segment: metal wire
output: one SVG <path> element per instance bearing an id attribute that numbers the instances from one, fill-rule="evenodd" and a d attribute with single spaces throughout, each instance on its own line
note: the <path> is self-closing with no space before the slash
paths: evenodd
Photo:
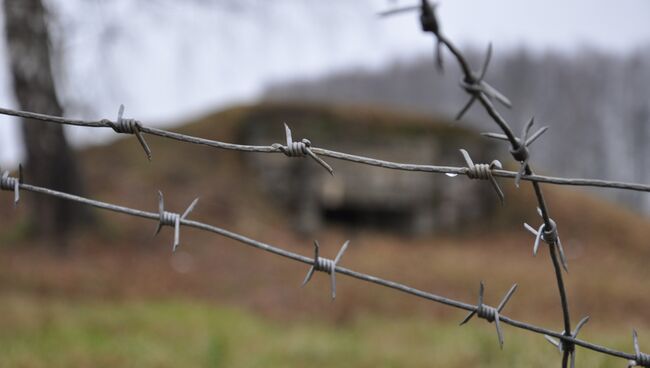
<path id="1" fill-rule="evenodd" d="M 562 311 L 564 330 L 559 332 L 512 319 L 500 313 L 513 294 L 516 284 L 505 295 L 497 308 L 483 303 L 483 282 L 479 291 L 479 301 L 476 306 L 412 288 L 405 285 L 348 269 L 337 265 L 350 242 L 345 243 L 334 260 L 319 257 L 319 245 L 315 241 L 315 254 L 313 259 L 208 224 L 186 219 L 196 203 L 196 199 L 182 215 L 165 211 L 161 193 L 158 214 L 110 204 L 23 183 L 22 178 L 16 179 L 4 173 L 0 181 L 0 189 L 13 191 L 16 203 L 21 189 L 82 203 L 99 208 L 158 221 L 158 231 L 165 225 L 174 227 L 174 250 L 179 245 L 179 226 L 187 226 L 215 233 L 265 251 L 307 264 L 311 266 L 303 283 L 307 283 L 316 271 L 330 273 L 332 298 L 336 296 L 336 272 L 470 312 L 462 323 L 466 323 L 475 315 L 495 324 L 500 345 L 503 345 L 503 334 L 500 323 L 542 334 L 562 352 L 562 367 L 575 366 L 575 345 L 628 360 L 628 365 L 650 367 L 650 356 L 639 350 L 637 332 L 633 332 L 634 355 L 577 339 L 577 335 L 589 318 L 585 316 L 572 331 L 569 306 L 562 269 L 569 270 L 555 222 L 551 217 L 540 183 L 611 188 L 650 192 L 650 185 L 590 179 L 563 178 L 535 175 L 530 162 L 530 145 L 547 131 L 546 126 L 531 134 L 534 118 L 526 124 L 520 137 L 516 136 L 508 123 L 499 113 L 493 103 L 494 99 L 509 108 L 510 100 L 485 80 L 493 49 L 490 44 L 480 72 L 474 72 L 463 54 L 442 32 L 436 14 L 436 7 L 425 0 L 421 0 L 420 6 L 397 9 L 382 15 L 392 15 L 419 9 L 422 30 L 433 34 L 436 42 L 435 54 L 439 70 L 443 69 L 442 50 L 446 49 L 454 56 L 463 74 L 459 85 L 470 97 L 457 116 L 461 118 L 477 101 L 499 127 L 503 133 L 485 133 L 488 137 L 508 142 L 511 155 L 521 165 L 517 172 L 502 170 L 498 160 L 488 164 L 475 164 L 465 150 L 461 151 L 468 167 L 440 166 L 400 163 L 382 160 L 314 147 L 308 139 L 293 141 L 289 127 L 285 125 L 286 145 L 276 143 L 270 146 L 242 145 L 210 140 L 145 126 L 139 120 L 123 118 L 124 107 L 120 107 L 116 123 L 105 119 L 97 121 L 75 120 L 29 112 L 0 108 L 1 114 L 67 125 L 110 128 L 119 133 L 136 135 L 148 158 L 151 159 L 151 151 L 142 134 L 148 134 L 179 141 L 238 151 L 268 153 L 282 153 L 289 157 L 310 157 L 332 174 L 332 169 L 319 155 L 388 169 L 464 175 L 472 179 L 490 180 L 500 199 L 504 197 L 494 177 L 513 178 L 517 187 L 522 179 L 532 183 L 543 224 L 537 230 L 526 223 L 525 227 L 536 236 L 533 253 L 536 254 L 541 240 L 547 243 L 556 279 Z"/>
<path id="2" fill-rule="evenodd" d="M 461 118 L 477 100 L 501 130 L 504 134 L 486 133 L 488 137 L 506 141 L 510 144 L 510 152 L 515 160 L 520 163 L 520 168 L 515 177 L 515 184 L 519 187 L 519 181 L 525 177 L 534 175 L 530 160 L 530 153 L 529 146 L 547 130 L 546 126 L 529 136 L 529 134 L 534 123 L 534 117 L 525 126 L 521 138 L 516 137 L 508 122 L 501 116 L 493 104 L 493 100 L 497 100 L 507 107 L 510 107 L 510 102 L 506 97 L 493 87 L 485 82 L 485 78 L 492 53 L 491 43 L 481 70 L 478 74 L 473 72 L 468 61 L 460 50 L 447 38 L 442 34 L 435 14 L 436 6 L 431 6 L 428 0 L 421 0 L 420 7 L 420 20 L 423 31 L 432 33 L 438 44 L 442 44 L 446 49 L 450 51 L 458 63 L 463 75 L 460 85 L 470 96 L 470 100 L 461 109 L 456 118 Z M 540 236 L 549 246 L 549 253 L 551 258 L 559 293 L 564 327 L 563 335 L 575 337 L 586 320 L 582 320 L 574 332 L 572 332 L 568 298 L 563 277 L 562 268 L 568 270 L 564 253 L 557 231 L 557 226 L 549 214 L 549 208 L 545 198 L 539 181 L 532 182 L 538 205 L 538 209 L 543 220 L 543 224 L 536 233 L 533 228 L 536 238 L 534 250 L 536 254 Z M 570 361 L 572 368 L 575 364 L 575 343 L 564 338 L 558 345 L 562 353 L 562 367 L 566 368 Z M 647 366 L 644 356 L 637 349 L 636 354 L 637 359 L 630 360 L 630 364 Z M 427 28 L 427 24 L 437 24 L 434 28 Z M 388 12 L 381 15 L 392 15 L 396 12 Z M 561 255 L 558 260 L 558 249 Z"/>
<path id="3" fill-rule="evenodd" d="M 469 168 L 465 167 L 402 163 L 378 159 L 315 147 L 309 147 L 310 151 L 318 155 L 351 162 L 388 169 L 446 174 L 468 175 Z M 558 185 L 592 187 L 629 190 L 643 192 L 650 192 L 650 184 L 633 183 L 595 179 L 557 177 L 534 174 L 533 173 L 522 175 L 518 172 L 499 169 L 492 169 L 492 175 L 496 177 L 515 179 L 520 175 L 520 180 Z M 138 132 L 183 142 L 207 146 L 222 149 L 246 152 L 269 153 L 284 153 L 285 146 L 278 144 L 268 146 L 236 144 L 202 138 L 147 126 L 139 122 Z M 112 128 L 115 123 L 105 119 L 95 121 L 78 120 L 5 108 L 0 108 L 0 114 L 65 125 L 79 126 L 95 128 Z"/>
<path id="4" fill-rule="evenodd" d="M 502 130 L 503 135 L 495 138 L 507 140 L 511 144 L 510 152 L 515 160 L 521 163 L 521 167 L 516 176 L 516 185 L 523 175 L 532 175 L 533 171 L 529 161 L 531 156 L 527 146 L 544 133 L 546 129 L 542 129 L 528 138 L 529 132 L 534 122 L 532 118 L 525 127 L 521 138 L 516 137 L 507 121 L 498 112 L 491 100 L 496 99 L 509 107 L 509 100 L 484 81 L 487 70 L 492 53 L 492 49 L 490 45 L 483 67 L 478 76 L 472 71 L 467 60 L 460 50 L 447 38 L 443 36 L 440 29 L 430 31 L 434 37 L 451 52 L 457 61 L 463 73 L 463 78 L 460 85 L 470 96 L 470 100 L 462 109 L 459 118 L 477 99 L 488 114 Z M 557 237 L 549 237 L 545 238 L 549 246 L 549 252 L 552 262 L 559 293 L 564 327 L 564 335 L 570 336 L 572 331 L 569 304 L 561 267 L 557 254 Z M 539 182 L 532 182 L 533 186 L 543 220 L 545 229 L 556 229 L 555 222 L 551 219 L 546 201 Z M 562 366 L 566 368 L 570 358 L 573 366 L 574 358 L 574 344 L 562 339 Z M 435 18 L 435 9 L 430 6 L 428 0 L 421 0 L 420 18 L 423 28 L 426 21 L 425 17 Z"/>
<path id="5" fill-rule="evenodd" d="M 260 250 L 311 266 L 314 270 L 331 274 L 333 281 L 336 273 L 348 276 L 363 281 L 375 284 L 428 300 L 475 314 L 491 322 L 497 322 L 502 323 L 549 337 L 558 339 L 564 343 L 568 343 L 612 356 L 636 362 L 644 362 L 645 354 L 641 353 L 635 340 L 635 353 L 628 353 L 579 339 L 575 336 L 577 331 L 572 334 L 560 333 L 547 328 L 535 325 L 508 317 L 500 313 L 514 292 L 514 285 L 496 308 L 483 303 L 483 294 L 481 286 L 478 305 L 463 302 L 414 288 L 397 282 L 360 272 L 337 265 L 346 249 L 348 242 L 342 246 L 335 260 L 328 260 L 321 258 L 317 254 L 312 258 L 262 242 L 216 226 L 182 217 L 178 220 L 179 225 L 214 233 Z M 24 183 L 19 183 L 20 190 L 36 193 L 79 203 L 105 210 L 160 222 L 160 213 L 140 210 L 70 194 L 42 187 Z M 5 188 L 1 190 L 13 191 L 13 188 Z M 503 333 L 498 326 L 499 336 Z M 310 268 L 308 276 L 313 273 Z"/>

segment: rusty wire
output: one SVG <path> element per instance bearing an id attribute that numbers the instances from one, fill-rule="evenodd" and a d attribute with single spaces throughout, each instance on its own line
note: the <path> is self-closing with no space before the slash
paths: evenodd
<path id="1" fill-rule="evenodd" d="M 484 303 L 483 294 L 483 282 L 479 291 L 479 304 L 475 305 L 442 296 L 421 290 L 396 282 L 340 266 L 339 262 L 343 253 L 348 247 L 349 241 L 342 246 L 335 260 L 320 257 L 316 250 L 314 259 L 273 245 L 271 245 L 210 224 L 188 219 L 187 215 L 183 216 L 173 213 L 174 219 L 178 218 L 178 226 L 184 226 L 217 234 L 254 248 L 311 266 L 303 284 L 307 283 L 315 271 L 320 271 L 331 275 L 332 297 L 335 297 L 335 277 L 336 273 L 348 276 L 363 281 L 375 284 L 448 306 L 469 312 L 463 323 L 475 315 L 496 324 L 500 345 L 503 341 L 503 334 L 500 323 L 536 333 L 546 337 L 559 339 L 564 344 L 571 344 L 612 356 L 621 358 L 642 365 L 649 361 L 647 354 L 641 352 L 638 347 L 638 340 L 634 331 L 634 353 L 625 352 L 576 338 L 578 330 L 568 334 L 514 319 L 501 314 L 502 310 L 513 295 L 516 285 L 509 290 L 496 308 Z M 151 212 L 91 199 L 38 186 L 24 183 L 18 178 L 11 177 L 7 174 L 2 176 L 0 182 L 0 190 L 16 191 L 15 183 L 18 183 L 18 189 L 71 201 L 109 211 L 161 222 L 160 212 Z"/>
<path id="2" fill-rule="evenodd" d="M 326 149 L 311 146 L 310 141 L 306 154 L 313 158 L 317 155 L 386 169 L 460 175 L 468 175 L 469 167 L 446 166 L 404 163 L 383 160 Z M 595 187 L 636 191 L 643 192 L 650 192 L 650 185 L 646 184 L 594 179 L 557 177 L 528 173 L 521 174 L 517 171 L 504 170 L 495 167 L 491 169 L 492 176 L 511 179 L 552 184 L 557 185 Z M 202 138 L 147 126 L 136 120 L 138 126 L 133 130 L 143 133 L 183 142 L 207 146 L 215 148 L 247 152 L 268 153 L 283 153 L 288 156 L 292 156 L 290 149 L 283 145 L 276 143 L 269 146 L 236 144 Z M 113 129 L 120 120 L 113 122 L 107 119 L 95 120 L 77 120 L 31 112 L 22 111 L 0 107 L 0 114 L 34 120 L 65 125 L 95 128 L 109 128 Z M 139 140 L 148 158 L 151 152 L 144 140 Z M 316 157 L 319 164 L 332 173 L 331 166 Z M 115 131 L 121 134 L 125 130 L 119 129 Z M 305 141 L 295 142 L 307 145 Z M 313 152 L 313 156 L 307 152 Z"/>

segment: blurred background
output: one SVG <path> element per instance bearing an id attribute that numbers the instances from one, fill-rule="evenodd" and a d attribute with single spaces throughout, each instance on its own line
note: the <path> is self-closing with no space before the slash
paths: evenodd
<path id="1" fill-rule="evenodd" d="M 308 138 L 317 146 L 399 162 L 465 166 L 457 149 L 466 148 L 477 163 L 500 159 L 507 168 L 517 169 L 505 146 L 486 141 L 478 133 L 499 129 L 477 105 L 459 123 L 451 120 L 467 99 L 459 85 L 459 68 L 445 52 L 445 73 L 435 71 L 432 36 L 421 32 L 417 12 L 381 19 L 376 12 L 411 3 L 403 1 L 193 0 L 3 0 L 0 30 L 0 106 L 81 119 L 116 119 L 119 104 L 144 124 L 226 142 L 267 145 L 284 141 L 283 121 L 291 125 L 295 139 Z M 16 210 L 11 207 L 12 193 L 2 192 L 0 202 L 0 367 L 177 366 L 232 367 L 315 367 L 546 366 L 560 363 L 558 351 L 541 337 L 505 326 L 506 346 L 500 351 L 493 326 L 477 319 L 457 328 L 464 313 L 340 276 L 336 302 L 330 302 L 327 276 L 318 273 L 307 287 L 298 288 L 308 267 L 256 251 L 217 236 L 182 228 L 180 250 L 171 254 L 172 229 L 166 228 L 154 239 L 155 222 L 90 209 L 24 192 Z M 318 238 L 324 256 L 333 257 L 346 238 L 352 241 L 341 265 L 474 304 L 480 280 L 487 282 L 486 301 L 494 304 L 514 281 L 521 285 L 505 312 L 510 316 L 561 331 L 561 311 L 551 264 L 545 249 L 532 258 L 532 239 L 521 223 L 539 224 L 534 196 L 527 183 L 517 190 L 512 181 L 499 180 L 507 199 L 501 207 L 488 183 L 460 177 L 391 171 L 327 159 L 336 172 L 333 178 L 311 160 L 209 149 L 146 136 L 154 156 L 150 164 L 134 136 L 121 136 L 108 129 L 71 128 L 1 116 L 0 121 L 0 168 L 14 170 L 23 162 L 27 182 L 134 208 L 156 211 L 158 189 L 164 191 L 167 210 L 181 212 L 197 195 L 201 201 L 190 217 L 304 254 L 312 254 L 311 241 Z M 551 130 L 532 146 L 533 167 L 542 174 L 650 183 L 650 4 L 644 0 L 519 2 L 514 0 L 478 1 L 441 2 L 437 11 L 443 33 L 462 48 L 478 70 L 489 41 L 496 51 L 486 79 L 513 100 L 513 109 L 499 109 L 518 132 L 531 116 Z M 567 286 L 573 319 L 592 316 L 581 338 L 631 352 L 631 328 L 639 330 L 642 348 L 650 349 L 650 268 L 650 195 L 614 190 L 543 186 L 570 262 Z M 622 366 L 622 361 L 579 350 L 579 366 Z"/>

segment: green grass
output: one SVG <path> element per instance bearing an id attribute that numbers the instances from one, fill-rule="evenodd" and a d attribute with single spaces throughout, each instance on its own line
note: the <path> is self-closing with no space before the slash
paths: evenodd
<path id="1" fill-rule="evenodd" d="M 477 319 L 462 327 L 450 321 L 443 322 L 432 319 L 412 319 L 401 317 L 366 317 L 350 323 L 335 325 L 319 321 L 269 321 L 245 311 L 192 301 L 78 302 L 28 297 L 4 296 L 0 298 L 0 367 L 433 367 L 437 366 L 456 367 L 466 366 L 499 367 L 510 366 L 543 367 L 559 365 L 559 353 L 539 336 L 505 326 L 506 344 L 503 351 L 499 349 L 493 326 Z M 626 362 L 581 350 L 578 359 L 579 366 L 600 367 L 621 367 Z M 624 348 L 631 344 L 627 335 L 613 336 L 601 333 L 588 338 Z"/>

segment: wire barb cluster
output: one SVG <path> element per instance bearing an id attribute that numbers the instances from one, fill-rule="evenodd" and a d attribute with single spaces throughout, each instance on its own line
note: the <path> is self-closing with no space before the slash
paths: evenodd
<path id="1" fill-rule="evenodd" d="M 650 355 L 642 352 L 641 353 L 638 341 L 638 335 L 636 330 L 633 330 L 633 343 L 635 351 L 635 355 L 634 359 L 630 359 L 628 363 L 628 368 L 639 366 L 648 368 L 650 365 Z"/>
<path id="2" fill-rule="evenodd" d="M 495 99 L 505 106 L 509 108 L 511 107 L 511 101 L 496 89 L 489 84 L 484 80 L 492 55 L 492 44 L 490 43 L 488 47 L 485 60 L 480 71 L 477 76 L 473 71 L 465 75 L 461 78 L 460 85 L 470 96 L 469 100 L 462 108 L 456 116 L 455 120 L 460 120 L 476 101 L 480 95 L 486 96 L 491 100 L 495 100 Z"/>
<path id="3" fill-rule="evenodd" d="M 123 115 L 125 107 L 122 103 L 119 108 L 116 122 L 112 122 L 109 120 L 103 120 L 106 124 L 112 128 L 115 132 L 119 133 L 128 134 L 132 134 L 136 136 L 141 145 L 145 152 L 149 161 L 151 161 L 152 153 L 142 134 L 142 126 L 141 122 L 135 119 L 129 118 L 124 118 Z"/>
<path id="4" fill-rule="evenodd" d="M 316 155 L 311 149 L 311 141 L 307 139 L 303 139 L 300 141 L 293 141 L 292 136 L 291 130 L 285 122 L 284 127 L 285 127 L 286 141 L 286 146 L 277 143 L 272 145 L 275 148 L 279 150 L 289 157 L 304 157 L 308 155 L 324 168 L 333 176 L 333 170 L 330 165 Z"/>
<path id="5" fill-rule="evenodd" d="M 163 191 L 159 191 L 159 221 L 157 227 L 155 231 L 154 236 L 158 234 L 164 226 L 174 227 L 174 241 L 172 249 L 174 253 L 180 244 L 180 225 L 181 221 L 186 219 L 189 214 L 195 207 L 198 202 L 199 198 L 195 198 L 187 208 L 182 215 L 177 213 L 169 212 L 165 210 L 164 201 L 164 196 L 162 192 Z"/>
<path id="6" fill-rule="evenodd" d="M 502 169 L 502 163 L 498 160 L 494 160 L 489 164 L 475 164 L 468 152 L 464 149 L 459 149 L 467 165 L 466 172 L 467 177 L 471 179 L 488 180 L 490 181 L 502 205 L 504 202 L 505 196 L 494 176 L 493 171 L 496 169 Z M 452 177 L 458 176 L 456 175 L 458 174 L 448 173 L 445 175 Z"/>
<path id="7" fill-rule="evenodd" d="M 510 152 L 515 160 L 519 161 L 521 164 L 514 182 L 518 188 L 521 180 L 521 179 L 524 174 L 530 158 L 529 146 L 543 134 L 548 130 L 547 125 L 541 128 L 529 137 L 529 133 L 534 123 L 534 118 L 533 116 L 525 126 L 521 138 L 515 138 L 515 143 L 511 146 Z M 500 140 L 509 141 L 509 139 L 505 134 L 495 133 L 482 133 L 483 136 Z"/>
<path id="8" fill-rule="evenodd" d="M 544 335 L 544 338 L 557 348 L 562 353 L 568 353 L 570 356 L 570 364 L 571 368 L 575 368 L 575 344 L 569 341 L 564 340 L 558 341 L 547 335 Z M 589 321 L 590 317 L 587 316 L 580 320 L 573 332 L 568 333 L 564 330 L 562 333 L 575 339 L 584 325 Z"/>
<path id="9" fill-rule="evenodd" d="M 20 199 L 20 183 L 22 183 L 22 165 L 20 168 L 20 174 L 18 178 L 11 177 L 9 171 L 4 171 L 0 177 L 0 189 L 5 190 L 14 191 L 14 207 L 17 206 Z"/>
<path id="10" fill-rule="evenodd" d="M 500 313 L 511 298 L 517 288 L 517 284 L 514 284 L 504 296 L 499 304 L 496 308 L 488 305 L 484 304 L 484 284 L 482 280 L 480 284 L 478 300 L 478 304 L 475 310 L 471 311 L 460 323 L 461 326 L 468 322 L 475 314 L 480 318 L 484 319 L 491 323 L 495 323 L 498 340 L 501 348 L 503 348 L 504 340 L 500 322 Z"/>
<path id="11" fill-rule="evenodd" d="M 442 71 L 444 69 L 442 52 L 442 43 L 438 37 L 437 37 L 440 33 L 440 28 L 438 20 L 435 11 L 437 4 L 431 4 L 427 1 L 423 0 L 421 2 L 422 13 L 421 11 L 420 22 L 422 27 L 422 31 L 426 32 L 430 32 L 436 35 L 435 46 L 435 55 L 436 65 L 439 71 Z"/>
<path id="12" fill-rule="evenodd" d="M 556 222 L 552 219 L 549 218 L 548 222 L 542 223 L 537 230 L 527 223 L 524 223 L 524 227 L 535 236 L 535 240 L 533 250 L 533 255 L 536 256 L 538 252 L 539 246 L 542 239 L 550 246 L 555 246 L 557 245 L 564 270 L 568 272 L 568 263 L 560 238 L 558 234 Z M 542 217 L 542 213 L 540 208 L 538 208 L 538 214 Z"/>
<path id="13" fill-rule="evenodd" d="M 340 249 L 335 259 L 333 260 L 325 258 L 319 257 L 319 244 L 316 239 L 314 242 L 314 258 L 312 266 L 310 267 L 302 284 L 302 288 L 310 281 L 315 271 L 320 271 L 331 275 L 331 292 L 332 300 L 336 299 L 336 269 L 338 264 L 349 244 L 349 240 L 344 243 Z"/>

